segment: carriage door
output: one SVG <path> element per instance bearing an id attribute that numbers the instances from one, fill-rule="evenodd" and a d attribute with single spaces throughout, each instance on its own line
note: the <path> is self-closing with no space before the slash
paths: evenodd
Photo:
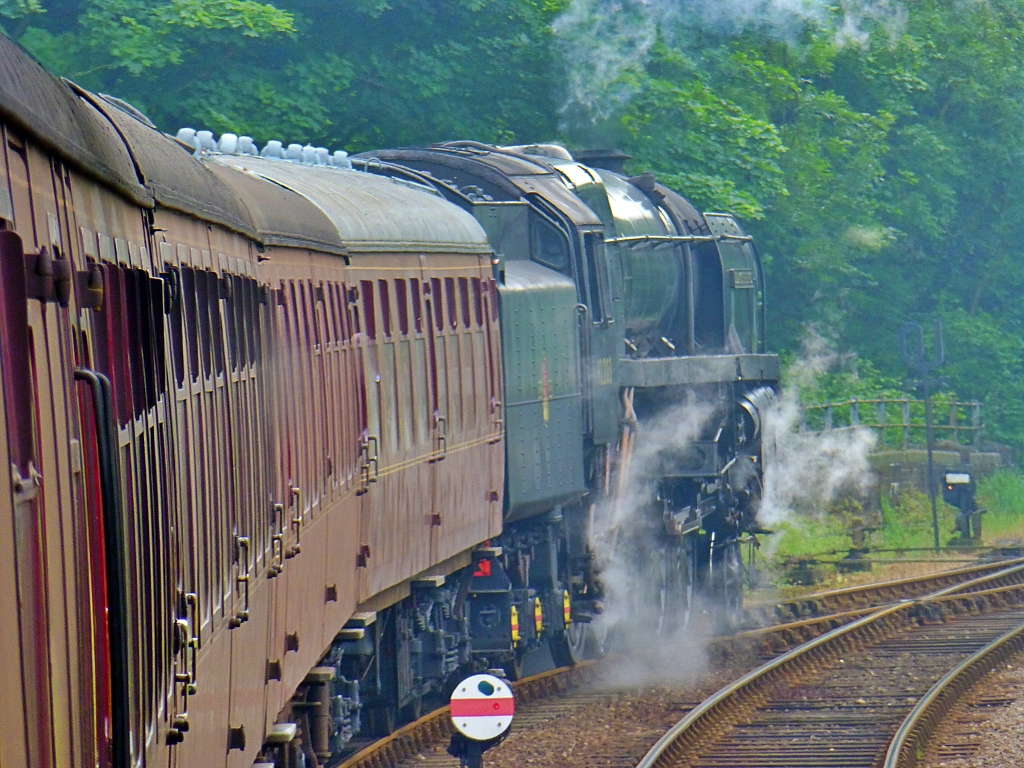
<path id="1" fill-rule="evenodd" d="M 350 307 L 353 326 L 358 342 L 354 346 L 358 369 L 359 420 L 362 427 L 357 447 L 359 458 L 358 493 L 361 497 L 359 534 L 360 538 L 360 550 L 357 556 L 359 571 L 358 601 L 362 602 L 377 591 L 374 582 L 374 536 L 376 532 L 372 515 L 376 494 L 374 489 L 378 479 L 380 455 L 380 409 L 379 374 L 376 343 L 377 327 L 373 282 L 369 280 L 354 281 L 350 289 Z"/>
<path id="2" fill-rule="evenodd" d="M 0 740 L 0 759 L 4 764 L 49 766 L 53 764 L 48 659 L 48 629 L 44 573 L 44 521 L 40 469 L 39 409 L 50 408 L 49 391 L 37 388 L 35 353 L 39 341 L 29 320 L 25 275 L 25 257 L 21 238 L 12 231 L 0 231 L 0 360 L 7 434 L 0 450 L 3 470 L 0 482 L 5 507 L 14 509 L 14 525 L 0 532 L 0 583 L 5 584 L 0 601 L 6 619 L 0 622 L 0 649 L 9 663 L 7 680 L 0 687 L 0 701 L 10 722 Z"/>
<path id="3" fill-rule="evenodd" d="M 437 562 L 439 545 L 440 529 L 447 511 L 446 504 L 443 462 L 447 453 L 449 403 L 448 396 L 448 371 L 447 364 L 445 300 L 443 294 L 443 279 L 427 277 L 425 273 L 421 283 L 424 294 L 424 326 L 427 345 L 427 368 L 429 413 L 427 425 L 430 438 L 429 455 L 429 482 L 431 498 L 431 524 L 430 562 Z"/>
<path id="4" fill-rule="evenodd" d="M 246 732 L 259 732 L 264 724 L 267 690 L 266 669 L 253 649 L 267 648 L 270 622 L 265 621 L 271 610 L 271 581 L 254 579 L 264 565 L 270 546 L 266 501 L 272 491 L 261 468 L 260 437 L 264 429 L 256 369 L 251 363 L 252 324 L 258 321 L 258 303 L 254 306 L 248 263 L 243 258 L 236 261 L 220 255 L 222 272 L 219 282 L 219 305 L 223 338 L 216 340 L 226 351 L 226 397 L 231 467 L 229 478 L 233 502 L 228 510 L 231 535 L 229 557 L 231 568 L 234 613 L 229 622 L 231 629 L 231 681 L 229 728 L 243 727 Z M 244 765 L 245 750 L 229 750 L 228 766 Z"/>

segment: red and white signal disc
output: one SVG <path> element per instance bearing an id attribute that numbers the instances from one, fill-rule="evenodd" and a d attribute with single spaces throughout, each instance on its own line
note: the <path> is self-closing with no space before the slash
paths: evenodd
<path id="1" fill-rule="evenodd" d="M 482 741 L 497 737 L 506 731 L 510 725 L 514 715 L 514 699 L 508 683 L 494 676 L 485 674 L 479 674 L 468 677 L 458 684 L 450 699 L 450 717 L 456 729 L 466 737 L 478 741 Z"/>

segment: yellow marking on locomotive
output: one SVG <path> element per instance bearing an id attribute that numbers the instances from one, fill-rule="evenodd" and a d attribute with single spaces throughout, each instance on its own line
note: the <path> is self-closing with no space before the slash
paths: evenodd
<path id="1" fill-rule="evenodd" d="M 571 606 L 570 595 L 568 591 L 564 589 L 563 594 L 563 618 L 566 629 L 571 623 Z"/>
<path id="2" fill-rule="evenodd" d="M 535 633 L 539 636 L 541 634 L 543 627 L 543 615 L 542 604 L 540 598 L 535 597 L 533 610 L 534 616 Z"/>
<path id="3" fill-rule="evenodd" d="M 519 620 L 518 611 L 516 606 L 511 606 L 511 636 L 513 647 L 517 647 L 520 640 Z"/>

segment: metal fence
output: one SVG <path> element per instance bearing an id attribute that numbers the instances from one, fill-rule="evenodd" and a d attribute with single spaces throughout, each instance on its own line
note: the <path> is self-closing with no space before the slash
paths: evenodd
<path id="1" fill-rule="evenodd" d="M 926 438 L 925 409 L 924 400 L 878 398 L 874 399 L 853 399 L 843 402 L 801 406 L 800 432 L 822 432 L 860 428 L 869 428 L 878 430 L 881 444 L 906 448 L 919 444 L 924 445 Z M 933 427 L 936 438 L 964 445 L 979 445 L 982 428 L 980 402 L 953 402 L 934 399 L 933 404 Z"/>

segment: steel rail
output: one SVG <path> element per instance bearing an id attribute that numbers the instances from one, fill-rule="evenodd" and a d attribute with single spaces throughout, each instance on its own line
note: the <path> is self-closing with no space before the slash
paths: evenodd
<path id="1" fill-rule="evenodd" d="M 923 614 L 922 619 L 929 620 L 948 602 L 952 613 L 980 611 L 990 604 L 1006 604 L 1001 598 L 1012 592 L 1024 593 L 1024 565 L 1017 564 L 990 574 L 944 588 L 925 597 L 903 601 L 884 607 L 823 634 L 779 656 L 740 678 L 705 700 L 668 731 L 647 753 L 636 768 L 662 768 L 685 763 L 686 757 L 744 715 L 765 701 L 776 683 L 781 684 L 785 675 L 807 671 L 841 653 L 854 650 L 870 641 L 891 635 L 913 620 L 916 614 Z"/>
<path id="2" fill-rule="evenodd" d="M 424 749 L 448 739 L 454 731 L 449 715 L 449 706 L 445 705 L 400 728 L 393 733 L 371 744 L 339 763 L 335 768 L 391 768 L 401 760 L 412 758 Z M 588 660 L 572 667 L 556 668 L 511 683 L 518 705 L 523 703 L 564 691 L 573 685 L 577 685 L 591 675 L 596 662 Z"/>
<path id="3" fill-rule="evenodd" d="M 1024 558 L 1016 558 L 939 572 L 922 577 L 909 577 L 866 585 L 848 587 L 791 598 L 778 603 L 745 609 L 744 625 L 748 627 L 765 626 L 779 622 L 794 622 L 878 604 L 880 600 L 897 600 L 926 594 L 938 587 L 961 583 L 963 578 L 972 574 L 981 575 L 1005 569 L 1018 564 L 1024 565 Z"/>
<path id="4" fill-rule="evenodd" d="M 877 610 L 877 601 L 872 607 L 863 604 L 883 598 L 893 605 L 904 595 L 913 595 L 936 586 L 947 586 L 948 590 L 967 589 L 983 579 L 974 578 L 966 582 L 958 581 L 966 576 L 989 573 L 994 570 L 1008 571 L 1015 567 L 1024 569 L 1024 558 L 941 572 L 923 577 L 911 577 L 868 585 L 849 587 L 806 596 L 769 607 L 780 617 L 799 616 L 798 620 L 754 629 L 712 640 L 709 647 L 710 654 L 724 658 L 753 651 L 774 653 Z M 448 739 L 452 732 L 448 707 L 444 706 L 376 741 L 344 759 L 336 768 L 386 768 Z M 565 691 L 592 675 L 596 662 L 586 661 L 577 666 L 554 669 L 511 683 L 519 704 Z M 833 610 L 845 606 L 858 606 L 852 610 L 844 611 Z"/>
<path id="5" fill-rule="evenodd" d="M 1024 649 L 1024 623 L 1016 628 L 998 638 L 963 661 L 944 676 L 921 699 L 903 722 L 889 746 L 883 768 L 915 768 L 922 759 L 927 743 L 959 700 L 998 665 Z"/>

